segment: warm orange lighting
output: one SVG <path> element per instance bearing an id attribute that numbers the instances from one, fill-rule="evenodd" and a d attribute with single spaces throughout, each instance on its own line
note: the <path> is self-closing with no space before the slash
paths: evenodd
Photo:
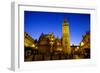
<path id="1" fill-rule="evenodd" d="M 85 44 L 82 42 L 81 41 L 80 46 L 83 46 Z"/>
<path id="2" fill-rule="evenodd" d="M 78 49 L 79 49 L 78 45 L 77 48 Z"/>
<path id="3" fill-rule="evenodd" d="M 60 43 L 57 43 L 57 45 L 60 45 Z"/>
<path id="4" fill-rule="evenodd" d="M 38 47 L 35 47 L 35 49 L 38 49 Z"/>
<path id="5" fill-rule="evenodd" d="M 57 48 L 57 51 L 62 51 L 62 48 Z"/>
<path id="6" fill-rule="evenodd" d="M 34 43 L 33 45 L 32 43 L 32 47 L 35 47 Z"/>

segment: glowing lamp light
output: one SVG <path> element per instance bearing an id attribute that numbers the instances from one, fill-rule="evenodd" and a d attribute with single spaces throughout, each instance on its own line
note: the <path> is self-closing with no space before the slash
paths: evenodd
<path id="1" fill-rule="evenodd" d="M 60 43 L 57 43 L 57 45 L 60 45 Z"/>
<path id="2" fill-rule="evenodd" d="M 34 43 L 33 45 L 32 43 L 32 47 L 35 47 Z"/>
<path id="3" fill-rule="evenodd" d="M 52 41 L 55 39 L 51 38 Z"/>
<path id="4" fill-rule="evenodd" d="M 79 47 L 76 48 L 79 49 Z"/>
<path id="5" fill-rule="evenodd" d="M 74 50 L 76 51 L 80 50 L 79 49 L 78 45 L 77 48 Z"/>
<path id="6" fill-rule="evenodd" d="M 58 48 L 57 51 L 62 51 L 62 48 Z"/>
<path id="7" fill-rule="evenodd" d="M 38 49 L 38 47 L 35 47 L 35 49 Z"/>
<path id="8" fill-rule="evenodd" d="M 82 46 L 85 44 L 82 42 L 79 44 Z"/>

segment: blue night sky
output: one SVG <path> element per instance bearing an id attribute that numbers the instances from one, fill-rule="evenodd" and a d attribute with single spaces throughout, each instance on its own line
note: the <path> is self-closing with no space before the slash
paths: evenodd
<path id="1" fill-rule="evenodd" d="M 47 34 L 51 32 L 53 32 L 55 36 L 56 37 L 57 37 L 61 38 L 62 34 L 62 23 L 65 16 L 66 18 L 67 22 L 68 20 L 69 26 L 70 36 L 70 40 L 71 44 L 79 44 L 82 39 L 82 35 L 83 35 L 88 31 L 90 31 L 90 14 L 86 14 L 72 13 L 60 13 L 56 12 L 58 13 L 52 12 L 44 12 L 24 11 L 24 31 L 28 33 L 32 38 L 37 39 L 38 39 L 42 32 L 45 34 Z"/>

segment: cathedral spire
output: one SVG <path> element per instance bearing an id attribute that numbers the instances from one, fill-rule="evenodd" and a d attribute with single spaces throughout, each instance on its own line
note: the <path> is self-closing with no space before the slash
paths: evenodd
<path id="1" fill-rule="evenodd" d="M 63 26 L 68 26 L 68 22 L 65 16 L 64 15 Z"/>

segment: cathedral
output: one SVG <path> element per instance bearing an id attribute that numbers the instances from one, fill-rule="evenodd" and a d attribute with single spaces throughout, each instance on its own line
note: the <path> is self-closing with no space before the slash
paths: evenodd
<path id="1" fill-rule="evenodd" d="M 67 20 L 66 19 L 65 17 L 62 23 L 62 38 L 55 37 L 55 36 L 53 32 L 51 33 L 46 34 L 42 33 L 39 38 L 37 42 L 38 43 L 35 43 L 33 42 L 34 41 L 29 39 L 33 39 L 25 32 L 25 36 L 24 34 L 25 38 L 24 36 L 25 41 L 24 39 L 25 45 L 26 46 L 28 46 L 29 43 L 29 46 L 32 45 L 35 44 L 34 45 L 38 47 L 40 52 L 45 53 L 47 53 L 51 51 L 51 52 L 54 51 L 52 52 L 59 51 L 59 50 L 66 54 L 70 54 L 71 50 L 70 45 L 70 38 L 69 25 Z M 51 47 L 52 45 L 52 49 L 50 49 Z M 34 44 L 32 44 L 32 41 L 33 43 Z M 29 38 L 27 37 L 29 36 Z"/>
<path id="2" fill-rule="evenodd" d="M 28 35 L 29 34 L 25 32 L 24 35 L 24 45 L 25 49 L 24 47 L 25 51 L 25 54 L 24 52 L 25 55 L 24 54 L 25 57 L 25 61 L 29 60 L 27 59 L 28 53 L 29 53 L 33 54 L 34 52 L 35 59 L 33 60 L 38 60 L 39 58 L 39 60 L 43 59 L 47 60 L 54 59 L 59 59 L 59 56 L 57 55 L 62 54 L 63 55 L 62 58 L 63 59 L 65 59 L 65 56 L 63 54 L 65 54 L 69 55 L 71 53 L 70 42 L 70 38 L 69 25 L 68 21 L 66 19 L 65 17 L 62 23 L 62 37 L 61 38 L 55 37 L 54 33 L 53 32 L 51 33 L 46 34 L 42 33 L 41 34 L 38 40 L 34 41 L 36 40 L 32 39 L 32 37 Z M 35 54 L 38 53 L 38 56 Z M 44 57 L 42 56 L 45 55 Z M 51 56 L 52 54 L 52 58 Z M 43 55 L 40 55 L 41 54 Z"/>

